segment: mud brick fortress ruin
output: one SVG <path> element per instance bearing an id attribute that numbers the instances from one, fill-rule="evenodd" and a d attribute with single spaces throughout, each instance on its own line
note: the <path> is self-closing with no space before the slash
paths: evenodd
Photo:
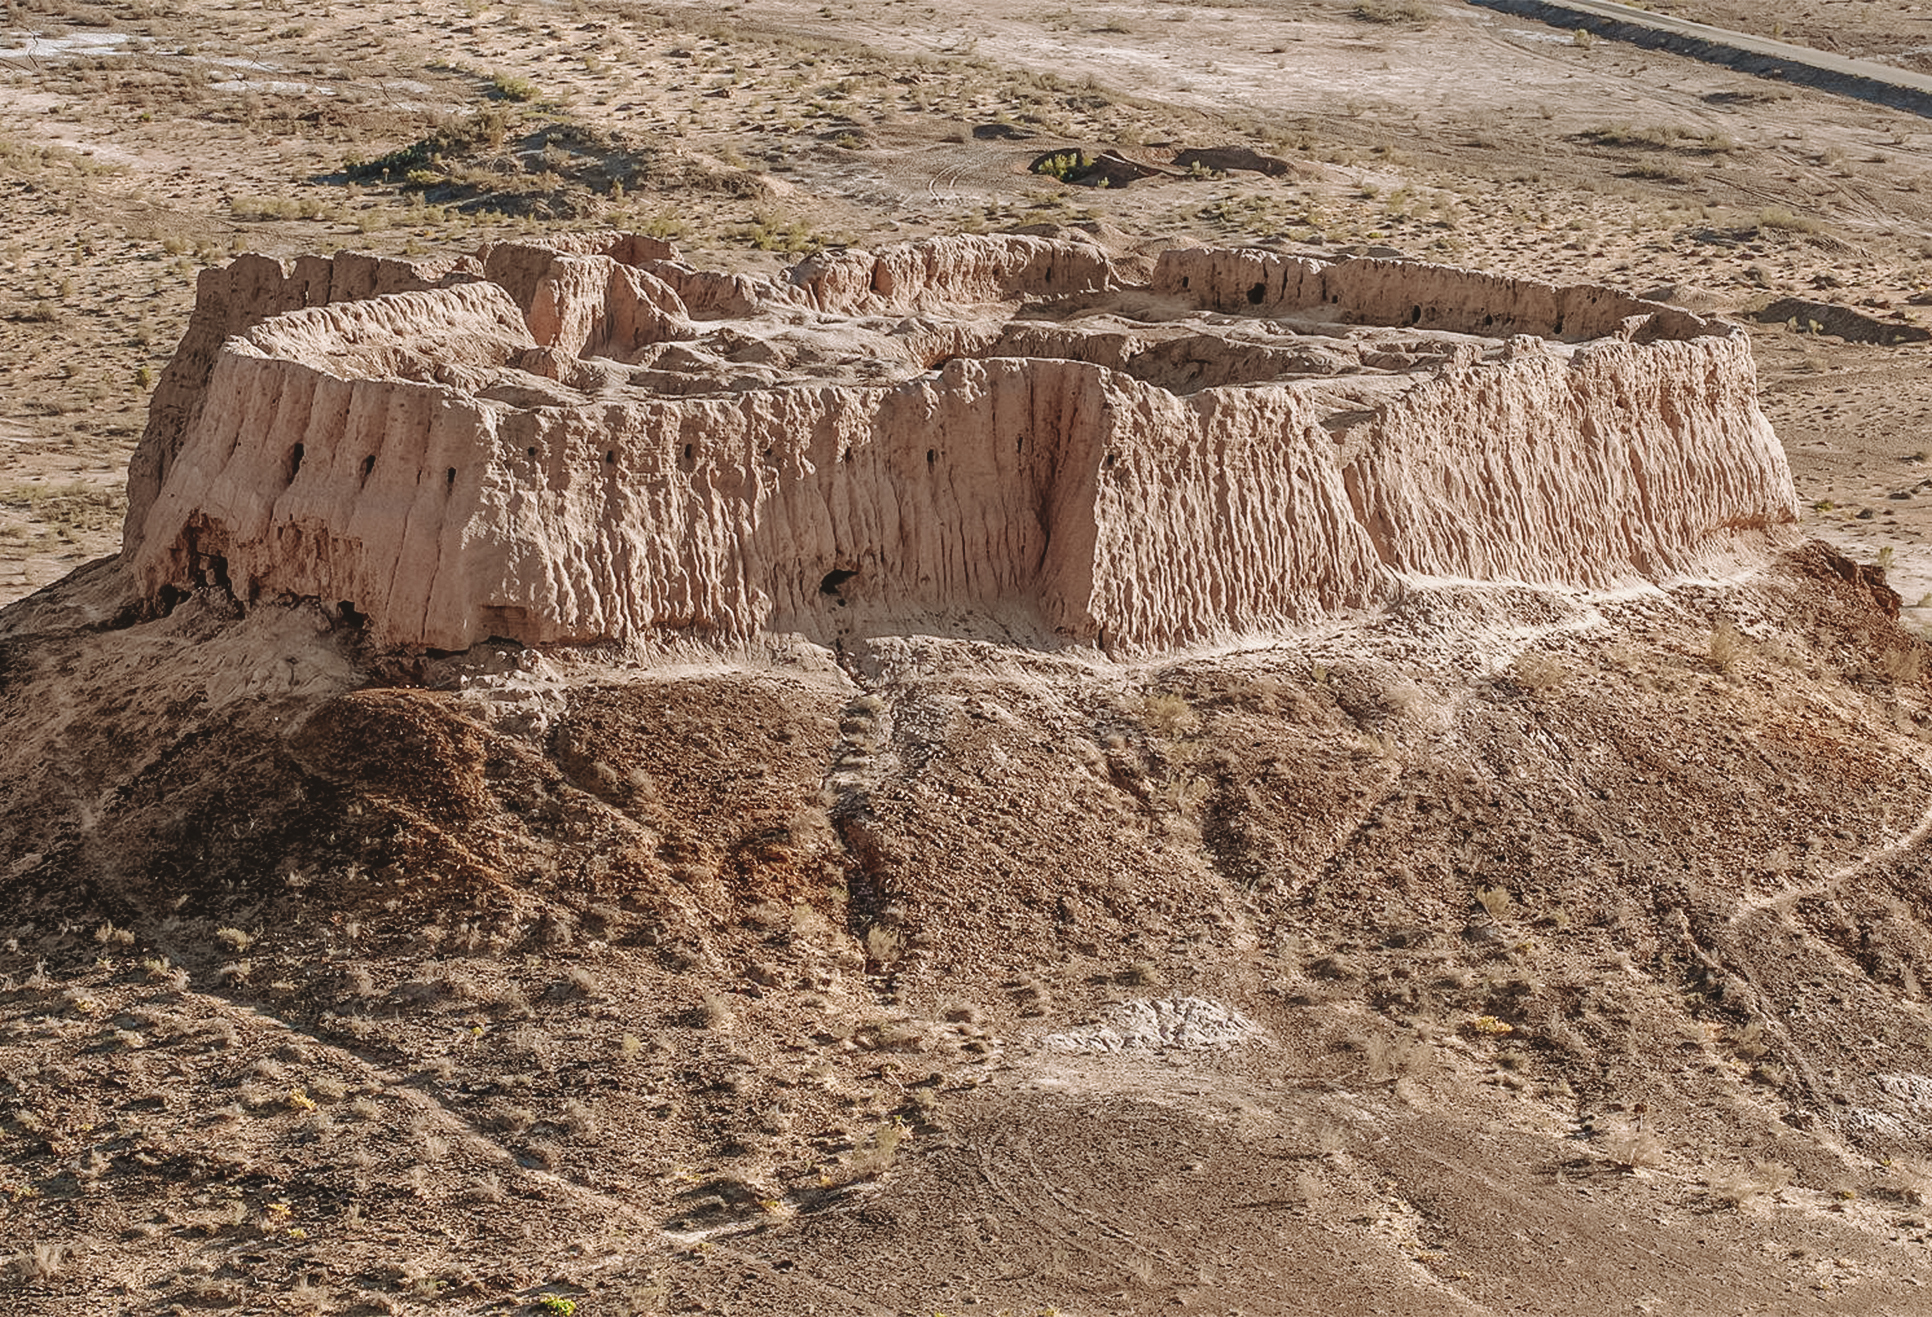
<path id="1" fill-rule="evenodd" d="M 1796 513 L 1786 461 L 1760 409 L 1747 337 L 1739 328 L 1597 286 L 1560 287 L 1396 260 L 1321 262 L 1254 249 L 1176 249 L 1136 263 L 1075 241 L 962 236 L 809 257 L 774 279 L 705 272 L 648 237 L 602 235 L 500 245 L 446 263 L 246 257 L 203 274 L 191 328 L 163 380 L 131 474 L 124 557 L 146 599 L 161 604 L 198 584 L 225 584 L 244 602 L 308 598 L 365 623 L 377 644 L 455 650 L 495 636 L 530 643 L 682 638 L 732 647 L 783 634 L 831 644 L 850 636 L 914 630 L 1137 653 L 1257 633 L 1374 604 L 1444 578 L 1600 588 L 1708 571 Z"/>

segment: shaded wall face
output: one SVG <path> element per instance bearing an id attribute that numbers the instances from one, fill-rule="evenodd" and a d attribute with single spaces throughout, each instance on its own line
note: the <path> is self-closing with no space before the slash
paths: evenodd
<path id="1" fill-rule="evenodd" d="M 149 596 L 219 576 L 243 599 L 307 598 L 376 618 L 385 634 L 433 645 L 451 633 L 450 600 L 462 597 L 473 538 L 465 530 L 476 522 L 496 417 L 490 410 L 442 386 L 395 380 L 341 379 L 304 365 L 241 353 L 227 353 L 215 371 L 210 403 L 178 457 L 174 475 L 149 506 L 144 540 L 133 561 Z"/>
<path id="2" fill-rule="evenodd" d="M 599 411 L 524 413 L 511 418 L 498 442 L 503 459 L 478 517 L 506 528 L 503 549 L 468 573 L 486 608 L 520 611 L 545 639 L 587 639 L 640 632 L 695 630 L 739 642 L 767 633 L 796 633 L 824 643 L 893 627 L 982 630 L 989 624 L 1030 644 L 1058 630 L 1088 634 L 1091 567 L 1078 550 L 1093 543 L 1090 471 L 1100 409 L 1080 401 L 1100 392 L 1094 370 L 1032 371 L 1019 362 L 955 363 L 941 377 L 884 389 L 787 388 L 724 399 L 628 401 Z"/>
<path id="3" fill-rule="evenodd" d="M 171 464 L 209 396 L 210 379 L 223 342 L 272 317 L 300 309 L 432 287 L 448 272 L 449 264 L 416 263 L 343 252 L 331 258 L 305 256 L 288 266 L 266 256 L 244 255 L 225 267 L 205 269 L 198 275 L 196 300 L 187 331 L 158 382 L 150 406 L 149 420 L 130 463 L 123 554 L 138 541 L 151 503 L 167 478 Z"/>

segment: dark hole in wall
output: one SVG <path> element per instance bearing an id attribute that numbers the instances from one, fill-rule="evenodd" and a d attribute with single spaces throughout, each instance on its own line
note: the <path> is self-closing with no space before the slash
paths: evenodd
<path id="1" fill-rule="evenodd" d="M 299 472 L 303 461 L 305 450 L 302 444 L 298 443 L 293 446 L 288 461 L 288 479 L 292 482 Z"/>
<path id="2" fill-rule="evenodd" d="M 614 450 L 607 450 L 604 456 L 604 463 L 607 465 L 615 465 L 616 455 Z"/>
<path id="3" fill-rule="evenodd" d="M 1412 309 L 1409 321 L 1411 325 L 1419 324 L 1422 314 L 1422 308 L 1418 305 L 1414 305 Z"/>
<path id="4" fill-rule="evenodd" d="M 364 458 L 361 464 L 361 478 L 365 483 L 372 473 L 376 459 L 374 455 L 369 455 Z"/>
<path id="5" fill-rule="evenodd" d="M 1247 301 L 1252 305 L 1260 305 L 1266 295 L 1266 287 L 1265 282 L 1257 282 L 1250 287 L 1247 292 Z"/>
<path id="6" fill-rule="evenodd" d="M 835 569 L 825 574 L 818 588 L 821 594 L 838 599 L 842 606 L 844 602 L 841 593 L 841 588 L 859 574 L 855 569 Z"/>
<path id="7" fill-rule="evenodd" d="M 219 555 L 197 554 L 197 576 L 202 585 L 218 589 L 232 594 L 232 585 L 226 558 Z"/>
<path id="8" fill-rule="evenodd" d="M 926 460 L 929 467 L 935 465 L 936 461 L 936 450 L 929 449 L 926 455 Z"/>
<path id="9" fill-rule="evenodd" d="M 456 468 L 447 468 L 446 475 L 446 488 L 453 488 L 457 473 Z"/>
<path id="10" fill-rule="evenodd" d="M 688 443 L 683 446 L 682 453 L 682 461 L 688 465 L 694 462 L 694 444 Z"/>
<path id="11" fill-rule="evenodd" d="M 537 450 L 535 446 L 531 446 L 526 449 L 526 457 L 533 460 L 537 457 Z"/>
<path id="12" fill-rule="evenodd" d="M 367 615 L 356 609 L 352 601 L 339 601 L 336 610 L 337 619 L 342 625 L 354 629 L 360 629 L 367 624 Z"/>

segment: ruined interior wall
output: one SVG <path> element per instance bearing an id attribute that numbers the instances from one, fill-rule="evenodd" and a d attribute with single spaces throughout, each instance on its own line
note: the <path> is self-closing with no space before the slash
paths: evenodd
<path id="1" fill-rule="evenodd" d="M 1000 303 L 1029 298 L 1052 298 L 1119 288 L 1122 284 L 1111 259 L 1098 247 L 1026 236 L 1007 236 L 995 240 L 948 234 L 876 252 L 854 249 L 817 254 L 795 266 L 789 281 L 805 304 L 822 311 L 877 314 L 904 313 L 929 305 L 951 306 Z"/>
<path id="2" fill-rule="evenodd" d="M 1156 292 L 1231 314 L 1325 318 L 1348 324 L 1378 324 L 1442 330 L 1501 338 L 1521 333 L 1577 342 L 1619 334 L 1631 318 L 1662 318 L 1656 331 L 1680 338 L 1736 332 L 1735 328 L 1599 285 L 1560 285 L 1408 261 L 1356 258 L 1330 264 L 1253 248 L 1219 249 L 1194 248 L 1165 251 L 1157 261 L 1152 287 Z"/>

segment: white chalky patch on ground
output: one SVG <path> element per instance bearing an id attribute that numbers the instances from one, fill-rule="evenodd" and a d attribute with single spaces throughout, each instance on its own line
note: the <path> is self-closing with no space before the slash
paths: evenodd
<path id="1" fill-rule="evenodd" d="M 1883 1075 L 1877 1077 L 1878 1086 L 1889 1095 L 1899 1099 L 1917 1109 L 1932 1109 L 1932 1077 L 1911 1073 Z"/>
<path id="2" fill-rule="evenodd" d="M 129 45 L 134 39 L 131 35 L 123 33 L 74 33 L 56 37 L 26 37 L 23 45 L 0 47 L 0 59 L 42 59 L 70 55 L 100 55 L 128 53 L 115 48 Z"/>
<path id="3" fill-rule="evenodd" d="M 1869 1108 L 1853 1107 L 1847 1110 L 1841 1119 L 1841 1128 L 1847 1132 L 1863 1132 L 1891 1138 L 1902 1138 L 1907 1136 L 1908 1130 L 1904 1122 L 1890 1114 Z"/>
<path id="4" fill-rule="evenodd" d="M 1264 1037 L 1264 1030 L 1239 1012 L 1222 1004 L 1199 998 L 1189 997 L 1156 1001 L 1136 1000 L 1109 1007 L 1099 1023 L 1044 1037 L 1043 1044 L 1048 1050 L 1083 1053 L 1104 1053 L 1139 1050 L 1224 1048 L 1254 1041 Z"/>

